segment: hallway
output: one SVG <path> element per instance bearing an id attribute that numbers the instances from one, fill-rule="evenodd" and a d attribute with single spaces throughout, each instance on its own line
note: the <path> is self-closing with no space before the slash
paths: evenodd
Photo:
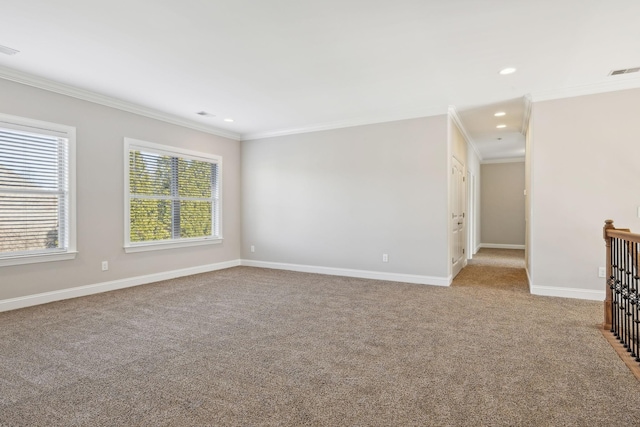
<path id="1" fill-rule="evenodd" d="M 468 261 L 468 265 L 456 276 L 451 286 L 479 287 L 483 287 L 529 293 L 529 288 L 525 269 L 524 258 L 524 250 L 499 249 L 481 248 L 473 259 Z"/>

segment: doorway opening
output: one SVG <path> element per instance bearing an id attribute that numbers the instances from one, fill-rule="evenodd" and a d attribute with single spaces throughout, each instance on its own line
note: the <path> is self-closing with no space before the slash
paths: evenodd
<path id="1" fill-rule="evenodd" d="M 473 258 L 474 259 L 468 261 L 467 266 L 453 279 L 452 286 L 476 287 L 506 290 L 529 293 L 529 288 L 525 266 L 524 250 L 518 249 L 481 248 Z"/>

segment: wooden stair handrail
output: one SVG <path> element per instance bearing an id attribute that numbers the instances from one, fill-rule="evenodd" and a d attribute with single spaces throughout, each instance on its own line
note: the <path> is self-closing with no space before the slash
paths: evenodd
<path id="1" fill-rule="evenodd" d="M 627 241 L 638 243 L 640 243 L 640 234 L 631 233 L 629 229 L 608 229 L 604 231 L 606 232 L 606 237 L 616 237 L 621 238 Z"/>

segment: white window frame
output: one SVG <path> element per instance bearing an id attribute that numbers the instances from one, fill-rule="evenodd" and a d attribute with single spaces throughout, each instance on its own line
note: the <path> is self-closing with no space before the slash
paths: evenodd
<path id="1" fill-rule="evenodd" d="M 76 128 L 70 126 L 0 113 L 0 127 L 13 130 L 58 137 L 67 139 L 68 197 L 68 211 L 67 238 L 68 244 L 66 250 L 48 253 L 44 252 L 12 254 L 4 254 L 0 256 L 0 267 L 46 262 L 70 260 L 75 259 L 77 254 L 76 239 Z"/>
<path id="2" fill-rule="evenodd" d="M 124 142 L 124 224 L 124 249 L 126 253 L 130 253 L 188 247 L 204 245 L 219 244 L 223 241 L 223 224 L 222 211 L 223 197 L 222 190 L 223 184 L 222 156 L 206 153 L 125 137 Z M 217 214 L 219 235 L 191 238 L 186 238 L 141 242 L 130 242 L 130 208 L 129 155 L 130 151 L 137 149 L 147 150 L 152 153 L 209 162 L 217 164 L 218 172 L 218 210 Z M 212 220 L 217 216 L 212 211 Z M 212 232 L 217 228 L 212 223 Z"/>

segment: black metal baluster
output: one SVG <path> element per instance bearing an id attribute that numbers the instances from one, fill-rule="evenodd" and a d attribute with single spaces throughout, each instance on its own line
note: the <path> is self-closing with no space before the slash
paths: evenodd
<path id="1" fill-rule="evenodd" d="M 618 324 L 619 340 L 624 344 L 624 255 L 623 240 L 619 239 L 618 242 L 618 292 L 619 296 L 618 301 Z"/>
<path id="2" fill-rule="evenodd" d="M 623 255 L 622 261 L 623 267 L 622 273 L 623 285 L 622 295 L 623 301 L 623 330 L 623 344 L 627 351 L 630 352 L 629 337 L 630 339 L 629 322 L 629 289 L 630 289 L 628 268 L 629 260 L 629 254 L 627 242 L 623 241 L 622 247 Z"/>
<path id="3" fill-rule="evenodd" d="M 636 302 L 635 297 L 636 293 L 634 276 L 633 272 L 634 268 L 635 244 L 628 241 L 626 245 L 628 252 L 628 258 L 627 275 L 629 283 L 629 306 L 627 315 L 629 319 L 629 351 L 631 356 L 635 358 L 636 354 L 635 349 L 636 340 L 635 338 L 636 334 L 635 315 Z"/>
<path id="4" fill-rule="evenodd" d="M 633 354 L 633 313 L 634 309 L 633 296 L 634 291 L 632 274 L 633 266 L 633 252 L 632 247 L 629 242 L 625 242 L 625 246 L 626 254 L 625 258 L 626 262 L 625 269 L 626 297 L 626 317 L 625 321 L 626 325 L 626 335 L 627 351 Z"/>
<path id="5" fill-rule="evenodd" d="M 629 284 L 629 306 L 627 315 L 629 319 L 629 351 L 631 356 L 635 358 L 636 354 L 635 348 L 636 344 L 636 325 L 635 321 L 636 301 L 636 289 L 634 276 L 634 269 L 635 244 L 631 242 L 627 242 L 626 246 L 628 251 L 628 264 L 627 273 Z"/>
<path id="6" fill-rule="evenodd" d="M 613 256 L 612 275 L 613 273 L 612 296 L 612 331 L 617 338 L 620 339 L 619 318 L 619 288 L 620 284 L 619 275 L 619 239 L 613 238 L 612 246 Z"/>
<path id="7" fill-rule="evenodd" d="M 640 330 L 639 326 L 640 320 L 639 316 L 640 304 L 638 289 L 638 243 L 632 243 L 631 260 L 631 267 L 633 275 L 633 295 L 634 299 L 633 316 L 633 346 L 634 352 L 630 355 L 635 356 L 636 362 L 640 362 Z"/>
<path id="8" fill-rule="evenodd" d="M 611 238 L 611 277 L 610 281 L 611 297 L 611 314 L 612 318 L 611 323 L 611 332 L 617 337 L 616 320 L 617 316 L 616 315 L 616 281 L 617 259 L 617 239 Z"/>

